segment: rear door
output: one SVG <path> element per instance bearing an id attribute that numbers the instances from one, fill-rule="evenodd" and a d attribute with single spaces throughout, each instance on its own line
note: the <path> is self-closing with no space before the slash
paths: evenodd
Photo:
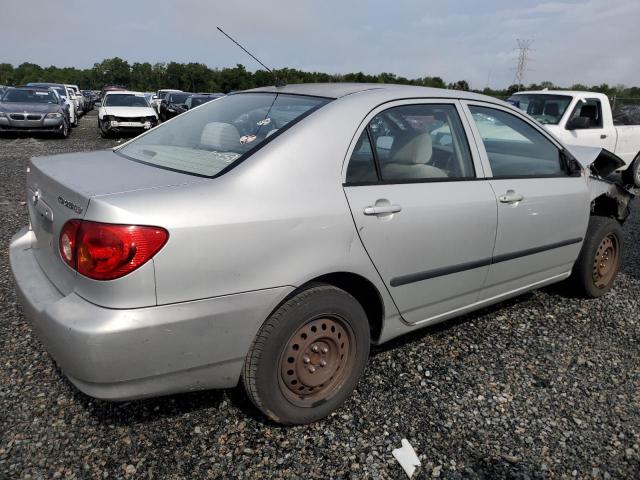
<path id="1" fill-rule="evenodd" d="M 467 140 L 467 126 L 461 121 L 460 104 L 453 100 L 433 102 L 415 100 L 388 104 L 375 110 L 366 118 L 355 137 L 356 141 L 345 162 L 344 188 L 360 238 L 405 320 L 411 323 L 435 321 L 442 315 L 468 305 L 477 300 L 487 274 L 496 231 L 496 200 L 489 184 L 485 179 L 478 156 L 471 149 Z"/>
<path id="2" fill-rule="evenodd" d="M 560 148 L 547 134 L 520 114 L 500 106 L 465 101 L 466 111 L 480 146 L 485 171 L 491 174 L 490 184 L 496 196 L 498 208 L 498 227 L 492 262 L 481 299 L 489 299 L 565 276 L 569 273 L 579 253 L 588 223 L 590 206 L 588 188 L 585 180 L 580 174 L 570 174 Z"/>

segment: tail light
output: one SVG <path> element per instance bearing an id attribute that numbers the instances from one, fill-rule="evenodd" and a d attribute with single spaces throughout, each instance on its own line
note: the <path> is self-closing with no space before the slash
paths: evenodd
<path id="1" fill-rule="evenodd" d="M 124 276 L 140 267 L 154 256 L 164 245 L 168 239 L 168 233 L 164 228 L 149 226 L 111 224 L 79 220 L 70 220 L 63 227 L 60 234 L 59 243 L 60 255 L 65 262 L 80 274 L 96 280 L 112 280 Z"/>

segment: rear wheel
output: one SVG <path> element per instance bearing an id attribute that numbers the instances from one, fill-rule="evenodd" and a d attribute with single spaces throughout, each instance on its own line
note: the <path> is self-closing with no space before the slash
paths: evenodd
<path id="1" fill-rule="evenodd" d="M 257 408 L 274 421 L 284 424 L 301 424 L 313 422 L 326 416 L 339 407 L 352 393 L 365 367 L 368 358 L 370 341 L 368 320 L 360 303 L 347 292 L 329 285 L 317 284 L 293 296 L 278 308 L 261 327 L 250 349 L 244 364 L 242 377 L 246 392 Z"/>
<path id="2" fill-rule="evenodd" d="M 596 298 L 602 296 L 610 290 L 614 282 L 620 268 L 623 250 L 623 237 L 621 225 L 612 218 L 597 216 L 591 216 L 588 228 L 583 246 L 570 278 L 569 283 L 579 295 L 589 298 Z"/>
<path id="3" fill-rule="evenodd" d="M 632 185 L 637 188 L 640 188 L 640 153 L 628 168 L 622 172 L 622 179 L 624 183 L 628 185 Z"/>

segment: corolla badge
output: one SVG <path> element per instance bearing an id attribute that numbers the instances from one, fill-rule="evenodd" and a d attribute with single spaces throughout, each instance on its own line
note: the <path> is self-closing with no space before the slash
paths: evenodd
<path id="1" fill-rule="evenodd" d="M 59 204 L 63 205 L 68 208 L 72 210 L 78 214 L 81 214 L 83 210 L 82 207 L 79 206 L 70 201 L 67 200 L 60 196 L 57 199 Z"/>

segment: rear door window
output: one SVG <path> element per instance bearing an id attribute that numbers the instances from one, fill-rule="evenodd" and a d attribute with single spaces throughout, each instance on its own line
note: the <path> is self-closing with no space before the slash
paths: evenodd
<path id="1" fill-rule="evenodd" d="M 405 181 L 454 180 L 476 177 L 467 139 L 456 106 L 447 104 L 410 104 L 391 108 L 376 115 L 369 124 L 369 130 L 382 181 L 388 182 Z"/>

